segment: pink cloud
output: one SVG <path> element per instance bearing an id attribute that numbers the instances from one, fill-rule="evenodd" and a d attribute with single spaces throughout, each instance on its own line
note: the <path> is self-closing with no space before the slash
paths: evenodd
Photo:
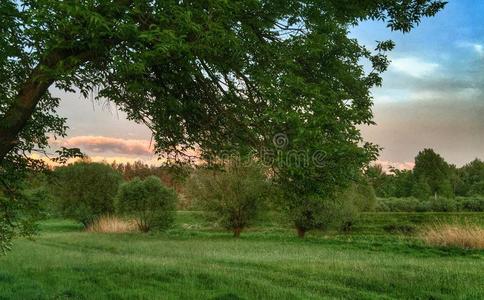
<path id="1" fill-rule="evenodd" d="M 414 162 L 395 162 L 389 161 L 377 160 L 371 164 L 376 165 L 381 165 L 384 172 L 389 173 L 391 168 L 394 168 L 400 170 L 411 170 L 414 168 L 415 164 Z"/>
<path id="2" fill-rule="evenodd" d="M 78 136 L 53 142 L 56 146 L 71 147 L 76 147 L 81 149 L 81 151 L 86 151 L 87 154 L 92 153 L 102 154 L 111 153 L 130 155 L 153 156 L 153 146 L 149 140 L 125 139 L 101 136 Z"/>

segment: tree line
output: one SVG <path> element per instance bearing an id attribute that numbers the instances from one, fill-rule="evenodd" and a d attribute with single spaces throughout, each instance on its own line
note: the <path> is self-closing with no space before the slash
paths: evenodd
<path id="1" fill-rule="evenodd" d="M 444 158 L 431 149 L 423 149 L 415 158 L 415 165 L 413 170 L 405 170 L 391 169 L 389 173 L 384 172 L 382 166 L 376 165 L 368 167 L 365 173 L 368 179 L 371 183 L 377 196 L 385 198 L 392 197 L 400 198 L 405 197 L 414 197 L 422 200 L 444 198 L 464 197 L 475 196 L 484 196 L 484 162 L 477 158 L 470 162 L 459 168 L 445 161 Z"/>

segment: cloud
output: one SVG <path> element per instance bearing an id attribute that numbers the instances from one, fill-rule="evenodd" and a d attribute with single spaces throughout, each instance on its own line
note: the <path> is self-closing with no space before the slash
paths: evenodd
<path id="1" fill-rule="evenodd" d="M 89 160 L 95 162 L 104 162 L 110 164 L 114 162 L 118 163 L 118 164 L 122 163 L 127 164 L 125 163 L 129 163 L 133 164 L 134 162 L 141 161 L 146 164 L 154 166 L 159 166 L 161 165 L 166 161 L 153 156 L 153 157 L 150 158 L 142 157 L 138 157 L 116 156 L 91 156 L 90 155 Z"/>
<path id="2" fill-rule="evenodd" d="M 160 166 L 167 161 L 162 158 L 155 156 L 148 157 L 144 156 L 110 156 L 111 155 L 105 156 L 102 155 L 98 156 L 89 156 L 87 161 L 96 162 L 111 164 L 114 162 L 118 164 L 125 163 L 123 164 L 130 163 L 132 164 L 138 161 L 140 161 L 146 164 L 153 166 Z M 54 167 L 60 166 L 61 165 L 52 160 L 48 157 L 37 153 L 32 153 L 28 156 L 34 159 L 38 159 L 44 161 L 48 165 Z M 81 160 L 82 159 L 76 158 L 72 158 L 67 160 L 67 164 L 71 164 Z"/>
<path id="3" fill-rule="evenodd" d="M 439 66 L 439 64 L 435 63 L 426 62 L 421 59 L 417 57 L 406 57 L 393 59 L 390 65 L 390 70 L 399 73 L 403 73 L 412 77 L 421 78 L 431 74 L 435 72 Z"/>
<path id="4" fill-rule="evenodd" d="M 75 147 L 79 148 L 83 151 L 90 153 L 103 154 L 111 153 L 127 155 L 142 156 L 153 156 L 153 146 L 149 140 L 125 139 L 102 136 L 77 136 L 74 137 L 53 142 L 54 145 L 68 147 Z"/>
<path id="5" fill-rule="evenodd" d="M 411 170 L 414 168 L 415 164 L 414 162 L 396 162 L 381 160 L 377 160 L 372 163 L 374 165 L 381 165 L 383 170 L 386 173 L 390 173 L 391 168 L 395 169 L 402 170 Z"/>
<path id="6" fill-rule="evenodd" d="M 467 48 L 471 49 L 477 54 L 481 57 L 484 57 L 484 45 L 477 43 L 465 42 L 461 42 L 456 45 L 463 48 Z"/>

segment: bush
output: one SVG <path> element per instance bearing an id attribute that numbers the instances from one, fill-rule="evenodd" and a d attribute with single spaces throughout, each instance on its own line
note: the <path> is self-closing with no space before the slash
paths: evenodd
<path id="1" fill-rule="evenodd" d="M 400 212 L 415 212 L 419 206 L 421 202 L 417 199 L 413 197 L 401 198 L 396 198 L 392 197 L 390 198 L 378 198 L 377 200 L 378 204 L 376 204 L 377 210 L 383 211 Z M 386 210 L 380 210 L 384 208 Z"/>
<path id="2" fill-rule="evenodd" d="M 335 220 L 339 219 L 336 214 L 340 212 L 338 208 L 339 206 L 336 199 L 327 199 L 317 195 L 298 197 L 298 195 L 292 195 L 285 193 L 284 197 L 294 197 L 289 201 L 290 205 L 288 213 L 291 220 L 294 224 L 296 228 L 298 236 L 302 238 L 304 237 L 306 232 L 313 229 L 318 229 L 325 230 L 335 223 Z"/>
<path id="3" fill-rule="evenodd" d="M 484 211 L 484 197 L 475 196 L 471 197 L 444 198 L 442 197 L 435 199 L 421 201 L 413 197 L 405 198 L 377 198 L 376 207 L 376 211 L 385 212 L 455 212 L 460 211 L 479 212 Z"/>
<path id="4" fill-rule="evenodd" d="M 453 212 L 457 211 L 457 204 L 455 200 L 454 199 L 442 198 L 436 198 L 438 199 L 433 199 L 430 201 L 431 205 L 431 211 L 438 212 Z"/>
<path id="5" fill-rule="evenodd" d="M 299 237 L 304 237 L 306 232 L 313 229 L 325 230 L 334 228 L 343 232 L 347 232 L 351 231 L 358 220 L 361 212 L 374 210 L 376 203 L 376 198 L 374 190 L 370 184 L 362 180 L 334 193 L 331 197 L 326 197 L 318 194 L 308 195 L 302 195 L 298 193 L 286 190 L 283 196 L 285 198 L 280 202 L 290 204 L 287 208 L 287 214 L 295 226 Z"/>
<path id="6" fill-rule="evenodd" d="M 333 220 L 337 225 L 339 230 L 345 232 L 350 232 L 359 218 L 361 211 L 374 211 L 376 203 L 376 198 L 374 190 L 370 184 L 363 181 L 364 182 L 359 182 L 352 185 L 347 189 L 336 195 L 337 204 L 333 206 L 333 210 L 332 214 L 334 215 Z"/>
<path id="7" fill-rule="evenodd" d="M 468 211 L 483 212 L 484 210 L 484 197 L 457 197 L 456 200 L 459 210 L 464 211 Z"/>
<path id="8" fill-rule="evenodd" d="M 109 165 L 98 163 L 78 162 L 67 166 L 56 168 L 53 174 L 52 190 L 56 200 L 59 211 L 63 217 L 72 218 L 80 222 L 86 227 L 97 218 L 103 215 L 109 214 L 114 212 L 114 199 L 117 193 L 119 185 L 122 179 L 120 174 L 114 170 Z"/>
<path id="9" fill-rule="evenodd" d="M 205 211 L 208 219 L 215 220 L 225 228 L 234 232 L 234 237 L 239 237 L 242 230 L 248 226 L 256 219 L 265 203 L 268 196 L 269 186 L 265 176 L 262 166 L 255 162 L 235 159 L 225 165 L 223 170 L 213 170 L 201 169 L 194 172 L 187 181 L 186 188 L 187 192 L 193 200 L 195 206 Z"/>
<path id="10" fill-rule="evenodd" d="M 150 176 L 143 180 L 136 178 L 129 182 L 122 184 L 119 190 L 116 204 L 117 212 L 128 217 L 134 218 L 140 231 L 147 232 L 153 229 L 160 230 L 168 228 L 173 223 L 177 198 L 176 192 L 172 189 L 165 187 L 159 178 L 154 176 Z"/>

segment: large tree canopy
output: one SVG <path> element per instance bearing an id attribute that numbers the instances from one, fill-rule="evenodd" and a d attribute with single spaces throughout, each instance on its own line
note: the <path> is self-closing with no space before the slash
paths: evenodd
<path id="1" fill-rule="evenodd" d="M 203 149 L 217 148 L 229 142 L 246 142 L 259 138 L 253 131 L 266 120 L 262 114 L 267 106 L 297 111 L 322 98 L 332 99 L 323 110 L 337 113 L 343 119 L 356 118 L 361 122 L 368 122 L 370 101 L 368 88 L 380 82 L 377 73 L 384 68 L 384 57 L 371 55 L 366 49 L 347 37 L 348 27 L 366 19 L 386 20 L 390 29 L 408 31 L 424 16 L 434 15 L 443 5 L 442 1 L 342 1 L 338 0 L 310 1 L 279 0 L 275 1 L 214 1 L 92 0 L 76 1 L 34 0 L 20 1 L 6 0 L 0 4 L 2 42 L 0 46 L 0 160 L 10 153 L 46 146 L 45 133 L 60 134 L 64 131 L 62 120 L 52 114 L 58 104 L 50 95 L 48 89 L 53 85 L 66 90 L 78 89 L 85 95 L 95 91 L 98 97 L 105 97 L 115 103 L 135 121 L 146 123 L 153 131 L 159 149 L 197 144 Z M 357 61 L 362 57 L 369 58 L 375 65 L 375 72 L 366 77 Z M 351 99 L 351 105 L 344 104 Z"/>
<path id="2" fill-rule="evenodd" d="M 381 83 L 379 74 L 386 69 L 388 62 L 382 51 L 393 48 L 392 42 L 381 42 L 374 53 L 347 36 L 349 28 L 364 20 L 372 19 L 386 22 L 391 30 L 408 31 L 425 16 L 433 16 L 446 2 L 437 0 L 367 0 L 363 1 L 335 0 L 96 0 L 61 1 L 57 0 L 2 0 L 0 4 L 0 160 L 2 177 L 21 162 L 25 165 L 22 155 L 47 146 L 49 136 L 63 136 L 65 131 L 64 120 L 54 113 L 60 101 L 49 94 L 49 87 L 79 91 L 84 95 L 92 94 L 113 102 L 133 120 L 147 125 L 153 131 L 157 152 L 183 151 L 185 147 L 198 147 L 206 153 L 218 153 L 222 150 L 258 147 L 271 141 L 274 133 L 285 132 L 296 150 L 303 146 L 315 151 L 319 144 L 312 146 L 305 141 L 317 140 L 331 154 L 341 153 L 335 164 L 357 158 L 353 164 L 339 166 L 337 174 L 344 175 L 346 169 L 362 164 L 361 138 L 354 125 L 372 122 L 370 88 Z M 361 62 L 365 58 L 373 64 L 373 71 L 365 73 Z M 326 181 L 334 182 L 335 177 L 324 177 Z M 345 153 L 355 153 L 345 160 Z"/>

